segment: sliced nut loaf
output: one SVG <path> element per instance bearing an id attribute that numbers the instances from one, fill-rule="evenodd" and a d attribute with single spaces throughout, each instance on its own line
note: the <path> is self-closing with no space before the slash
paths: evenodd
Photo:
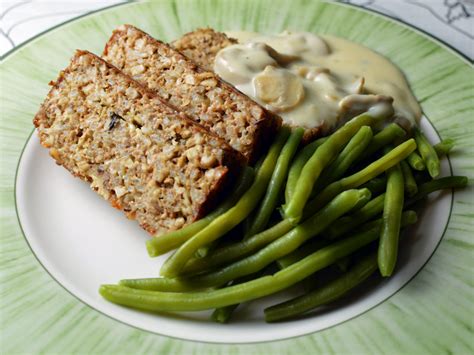
<path id="1" fill-rule="evenodd" d="M 229 143 L 232 147 L 240 152 L 251 162 L 256 159 L 260 151 L 272 136 L 273 131 L 280 125 L 280 118 L 266 110 L 230 85 L 222 81 L 211 71 L 205 71 L 197 66 L 194 62 L 170 46 L 153 38 L 144 32 L 130 25 L 123 25 L 114 31 L 104 50 L 103 57 L 109 62 L 117 67 L 167 100 L 175 107 Z"/>
<path id="2" fill-rule="evenodd" d="M 77 51 L 69 65 L 59 76 L 34 119 L 42 145 L 48 148 L 51 156 L 74 175 L 90 183 L 92 188 L 115 207 L 124 211 L 130 219 L 136 219 L 145 230 L 152 234 L 180 228 L 202 216 L 214 205 L 218 194 L 238 171 L 244 160 L 242 156 L 222 140 L 182 114 L 178 113 L 158 96 L 100 58 L 86 51 Z"/>

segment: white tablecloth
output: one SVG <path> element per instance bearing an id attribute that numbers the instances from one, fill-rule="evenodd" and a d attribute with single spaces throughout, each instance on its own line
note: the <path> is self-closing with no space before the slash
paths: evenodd
<path id="1" fill-rule="evenodd" d="M 474 0 L 343 0 L 342 2 L 379 12 L 412 25 L 441 40 L 470 58 L 474 59 Z M 32 37 L 58 24 L 91 11 L 123 2 L 114 0 L 48 1 L 10 1 L 0 0 L 0 56 Z"/>

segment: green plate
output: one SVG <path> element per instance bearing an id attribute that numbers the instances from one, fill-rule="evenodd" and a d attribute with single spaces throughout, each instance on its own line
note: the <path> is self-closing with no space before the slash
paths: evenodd
<path id="1" fill-rule="evenodd" d="M 306 1 L 159 1 L 151 3 L 134 3 L 117 6 L 80 18 L 46 32 L 8 54 L 2 61 L 0 71 L 1 99 L 0 134 L 1 156 L 0 182 L 1 224 L 0 264 L 1 268 L 1 353 L 187 353 L 242 354 L 293 353 L 297 354 L 326 352 L 349 353 L 472 353 L 473 292 L 472 285 L 474 224 L 473 187 L 453 195 L 451 215 L 441 242 L 430 260 L 412 280 L 386 301 L 354 318 L 312 334 L 272 342 L 233 345 L 194 342 L 158 335 L 117 321 L 84 304 L 67 291 L 50 276 L 32 252 L 23 234 L 17 215 L 15 196 L 16 173 L 21 155 L 32 129 L 31 120 L 48 90 L 47 84 L 65 66 L 76 48 L 87 49 L 100 54 L 111 31 L 120 24 L 131 23 L 166 42 L 198 27 L 209 26 L 219 30 L 245 30 L 276 33 L 285 29 L 333 34 L 359 42 L 387 56 L 404 70 L 425 113 L 441 137 L 456 139 L 456 152 L 450 156 L 450 166 L 454 175 L 468 175 L 471 181 L 474 174 L 474 116 L 473 87 L 474 71 L 468 62 L 445 46 L 410 28 L 381 16 L 338 4 Z M 32 175 L 27 183 L 33 188 L 42 189 Z M 197 338 L 188 334 L 177 334 L 181 338 Z M 196 332 L 202 331 L 199 322 L 195 322 Z M 48 199 L 44 200 L 44 208 L 48 210 Z M 168 335 L 167 329 L 156 332 Z M 204 335 L 201 339 L 213 339 Z"/>

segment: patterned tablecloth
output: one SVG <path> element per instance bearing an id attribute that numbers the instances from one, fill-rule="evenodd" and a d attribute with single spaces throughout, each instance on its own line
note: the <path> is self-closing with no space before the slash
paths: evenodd
<path id="1" fill-rule="evenodd" d="M 379 12 L 398 20 L 405 22 L 439 39 L 471 59 L 474 59 L 474 0 L 342 0 L 342 2 Z M 4 55 L 8 51 L 40 33 L 50 28 L 73 18 L 123 1 L 110 0 L 52 1 L 2 1 L 0 3 L 0 55 Z"/>

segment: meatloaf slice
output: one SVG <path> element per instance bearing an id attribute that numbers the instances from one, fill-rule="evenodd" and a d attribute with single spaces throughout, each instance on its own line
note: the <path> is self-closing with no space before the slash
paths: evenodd
<path id="1" fill-rule="evenodd" d="M 222 81 L 211 71 L 205 71 L 199 67 L 192 61 L 168 45 L 153 38 L 144 32 L 130 25 L 123 25 L 114 31 L 104 50 L 103 57 L 108 61 L 167 100 L 175 107 L 226 141 L 234 148 L 240 152 L 251 162 L 255 161 L 260 150 L 272 135 L 272 131 L 281 123 L 279 117 L 271 113 L 228 84 Z"/>
<path id="2" fill-rule="evenodd" d="M 225 34 L 221 32 L 218 32 L 210 28 L 202 28 L 185 34 L 179 39 L 173 42 L 172 46 L 179 51 L 198 64 L 198 65 L 207 70 L 212 71 L 213 69 L 215 57 L 220 50 L 228 46 L 239 43 L 236 39 L 230 38 Z"/>
<path id="3" fill-rule="evenodd" d="M 34 119 L 42 145 L 48 148 L 51 156 L 74 175 L 90 183 L 92 188 L 115 207 L 124 211 L 129 218 L 136 219 L 145 230 L 152 234 L 180 228 L 204 215 L 214 203 L 218 193 L 239 169 L 245 159 L 222 140 L 182 114 L 178 113 L 159 97 L 95 55 L 85 51 L 77 51 L 67 68 L 61 72 Z"/>

